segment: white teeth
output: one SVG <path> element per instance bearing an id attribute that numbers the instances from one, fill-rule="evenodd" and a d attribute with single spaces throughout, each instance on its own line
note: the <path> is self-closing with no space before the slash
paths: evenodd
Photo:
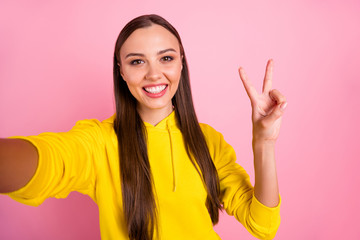
<path id="1" fill-rule="evenodd" d="M 145 88 L 146 91 L 150 93 L 157 94 L 155 93 L 160 93 L 162 91 L 166 88 L 166 85 L 160 85 L 162 86 L 151 87 Z"/>

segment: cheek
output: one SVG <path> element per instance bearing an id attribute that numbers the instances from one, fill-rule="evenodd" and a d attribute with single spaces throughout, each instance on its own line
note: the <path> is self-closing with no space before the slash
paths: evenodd
<path id="1" fill-rule="evenodd" d="M 126 81 L 126 83 L 128 87 L 129 91 L 134 98 L 138 101 L 140 101 L 140 97 L 141 93 L 138 91 L 142 91 L 138 86 L 138 85 L 131 81 Z"/>
<path id="2" fill-rule="evenodd" d="M 175 83 L 179 82 L 181 75 L 182 68 L 181 66 L 177 66 L 177 67 L 169 69 L 167 69 L 166 74 L 169 80 Z"/>
<path id="3" fill-rule="evenodd" d="M 129 90 L 134 97 L 135 97 L 138 95 L 139 87 L 141 83 L 141 79 L 142 79 L 138 72 L 132 71 L 127 71 L 125 70 L 122 75 L 123 78 L 127 85 Z"/>
<path id="4" fill-rule="evenodd" d="M 144 73 L 143 75 L 142 71 L 136 70 L 138 71 L 130 71 L 126 69 L 123 72 L 122 76 L 125 81 L 129 84 L 132 85 L 136 85 L 140 83 L 144 77 Z"/>

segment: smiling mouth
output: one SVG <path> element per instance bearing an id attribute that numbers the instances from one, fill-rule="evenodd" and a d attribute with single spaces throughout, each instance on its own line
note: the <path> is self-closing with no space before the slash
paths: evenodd
<path id="1" fill-rule="evenodd" d="M 160 85 L 158 86 L 143 88 L 146 92 L 153 94 L 155 94 L 159 93 L 163 91 L 167 88 L 168 85 Z"/>

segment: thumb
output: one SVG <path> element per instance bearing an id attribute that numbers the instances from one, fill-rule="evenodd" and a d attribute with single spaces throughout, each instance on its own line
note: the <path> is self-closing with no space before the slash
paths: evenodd
<path id="1" fill-rule="evenodd" d="M 287 105 L 287 102 L 281 102 L 283 103 L 279 103 L 270 114 L 266 117 L 266 121 L 270 122 L 274 122 L 283 115 L 285 109 Z"/>

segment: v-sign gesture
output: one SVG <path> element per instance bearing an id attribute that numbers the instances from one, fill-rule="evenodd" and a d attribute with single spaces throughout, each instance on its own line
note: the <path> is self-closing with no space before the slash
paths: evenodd
<path id="1" fill-rule="evenodd" d="M 253 140 L 258 141 L 275 142 L 278 137 L 280 129 L 281 124 L 281 120 L 283 112 L 287 104 L 285 97 L 277 90 L 272 88 L 273 61 L 271 58 L 267 63 L 263 86 L 261 95 L 258 93 L 255 88 L 248 79 L 247 75 L 242 67 L 239 68 L 240 77 L 251 102 L 252 110 L 253 134 Z"/>
<path id="2" fill-rule="evenodd" d="M 269 207 L 274 207 L 279 206 L 280 201 L 276 169 L 275 156 L 275 143 L 278 137 L 280 129 L 282 115 L 287 103 L 285 97 L 277 90 L 272 88 L 273 60 L 270 59 L 267 63 L 263 86 L 261 95 L 258 93 L 247 77 L 243 68 L 239 67 L 239 74 L 250 100 L 252 108 L 253 136 L 253 141 L 252 143 L 254 155 L 255 180 L 254 189 L 254 195 L 260 202 Z"/>

